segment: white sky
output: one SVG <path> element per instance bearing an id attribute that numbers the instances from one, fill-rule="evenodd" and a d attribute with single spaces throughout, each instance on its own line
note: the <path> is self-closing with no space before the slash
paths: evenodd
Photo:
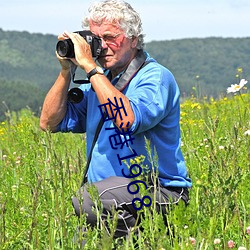
<path id="1" fill-rule="evenodd" d="M 250 0 L 127 0 L 139 13 L 142 19 L 144 32 L 146 34 L 145 41 L 148 42 L 154 40 L 166 40 L 186 38 L 195 38 L 216 36 L 217 37 L 250 37 Z M 0 27 L 4 30 L 8 30 L 27 31 L 33 33 L 55 34 L 56 35 L 61 34 L 64 30 L 73 31 L 81 29 L 81 21 L 83 17 L 87 12 L 89 6 L 93 0 L 0 0 Z"/>

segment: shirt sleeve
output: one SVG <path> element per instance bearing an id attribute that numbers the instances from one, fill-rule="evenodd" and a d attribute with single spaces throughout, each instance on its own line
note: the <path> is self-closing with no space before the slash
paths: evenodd
<path id="1" fill-rule="evenodd" d="M 69 101 L 67 103 L 67 110 L 66 114 L 64 118 L 58 126 L 57 128 L 57 132 L 65 132 L 82 133 L 86 132 L 86 116 L 87 112 L 88 94 L 88 90 L 86 89 L 81 89 L 81 86 L 80 88 L 83 92 L 83 97 L 82 101 L 78 103 L 74 103 Z"/>
<path id="2" fill-rule="evenodd" d="M 176 82 L 172 74 L 169 70 L 162 66 L 157 63 L 149 63 L 146 67 L 142 69 L 138 77 L 137 81 L 132 88 L 133 88 L 128 94 L 133 111 L 135 116 L 135 120 L 131 128 L 134 134 L 146 131 L 156 126 L 163 119 L 170 114 L 172 110 L 175 110 L 179 103 L 179 95 L 180 93 Z"/>

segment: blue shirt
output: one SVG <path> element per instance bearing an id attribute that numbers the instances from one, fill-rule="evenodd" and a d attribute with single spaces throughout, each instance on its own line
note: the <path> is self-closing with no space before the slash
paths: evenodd
<path id="1" fill-rule="evenodd" d="M 180 116 L 179 89 L 175 80 L 171 72 L 147 55 L 147 59 L 151 62 L 137 72 L 127 87 L 123 90 L 123 94 L 129 99 L 134 113 L 135 119 L 130 129 L 133 139 L 127 144 L 115 146 L 114 141 L 115 127 L 112 120 L 105 121 L 101 130 L 93 151 L 88 173 L 88 182 L 94 182 L 99 181 L 111 176 L 122 176 L 122 169 L 124 169 L 124 173 L 129 174 L 128 167 L 132 158 L 127 156 L 132 156 L 135 151 L 138 156 L 142 155 L 145 156 L 145 160 L 142 164 L 150 169 L 154 168 L 157 169 L 160 181 L 163 186 L 186 187 L 191 187 L 191 181 L 187 175 L 187 170 L 181 150 L 180 126 L 179 122 Z M 100 104 L 95 93 L 91 88 L 91 84 L 85 84 L 80 86 L 84 94 L 83 100 L 77 104 L 68 102 L 67 112 L 65 117 L 58 127 L 58 131 L 81 133 L 86 132 L 87 138 L 87 156 L 89 154 L 97 126 L 101 117 Z M 158 162 L 154 167 L 147 152 L 145 140 L 146 138 L 150 143 L 152 159 L 157 159 Z M 120 76 L 119 74 L 111 83 L 115 85 Z M 127 164 L 124 162 L 119 163 L 119 158 L 126 158 Z M 157 155 L 153 155 L 155 151 Z"/>

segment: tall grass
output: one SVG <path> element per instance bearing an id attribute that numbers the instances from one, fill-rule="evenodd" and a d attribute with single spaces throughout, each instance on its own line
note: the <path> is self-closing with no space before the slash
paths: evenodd
<path id="1" fill-rule="evenodd" d="M 191 201 L 187 207 L 181 204 L 172 208 L 167 215 L 168 226 L 164 225 L 162 215 L 157 214 L 152 203 L 151 208 L 146 207 L 140 212 L 144 214 L 139 229 L 137 226 L 125 240 L 116 241 L 111 238 L 117 222 L 108 220 L 111 236 L 104 230 L 101 221 L 99 229 L 89 229 L 85 234 L 87 238 L 87 244 L 85 249 L 111 249 L 115 247 L 119 249 L 187 249 L 228 249 L 228 241 L 233 240 L 236 249 L 241 246 L 250 249 L 250 235 L 245 231 L 250 224 L 250 134 L 250 114 L 249 110 L 250 94 L 245 94 L 227 99 L 198 101 L 194 98 L 185 101 L 181 106 L 182 148 L 193 183 L 193 187 L 190 192 Z M 40 132 L 37 119 L 28 108 L 17 114 L 13 113 L 6 113 L 6 120 L 0 124 L 0 249 L 81 249 L 75 236 L 81 237 L 76 228 L 86 224 L 83 216 L 80 221 L 75 217 L 71 202 L 71 198 L 79 188 L 85 163 L 85 142 L 84 135 L 78 134 L 53 134 Z M 97 201 L 97 212 L 101 205 Z"/>

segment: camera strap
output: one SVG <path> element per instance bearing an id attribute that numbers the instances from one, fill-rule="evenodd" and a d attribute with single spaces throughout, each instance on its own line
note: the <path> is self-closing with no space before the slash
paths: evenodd
<path id="1" fill-rule="evenodd" d="M 144 50 L 139 50 L 136 56 L 131 62 L 116 84 L 115 86 L 118 90 L 122 92 L 128 85 L 132 79 L 140 69 L 147 65 L 150 61 L 146 61 L 146 56 L 143 51 Z M 106 112 L 103 118 L 102 116 L 98 124 L 92 144 L 91 148 L 86 165 L 81 186 L 83 186 L 87 181 L 87 174 L 89 167 L 90 162 L 92 157 L 92 153 L 102 127 L 107 116 Z"/>

